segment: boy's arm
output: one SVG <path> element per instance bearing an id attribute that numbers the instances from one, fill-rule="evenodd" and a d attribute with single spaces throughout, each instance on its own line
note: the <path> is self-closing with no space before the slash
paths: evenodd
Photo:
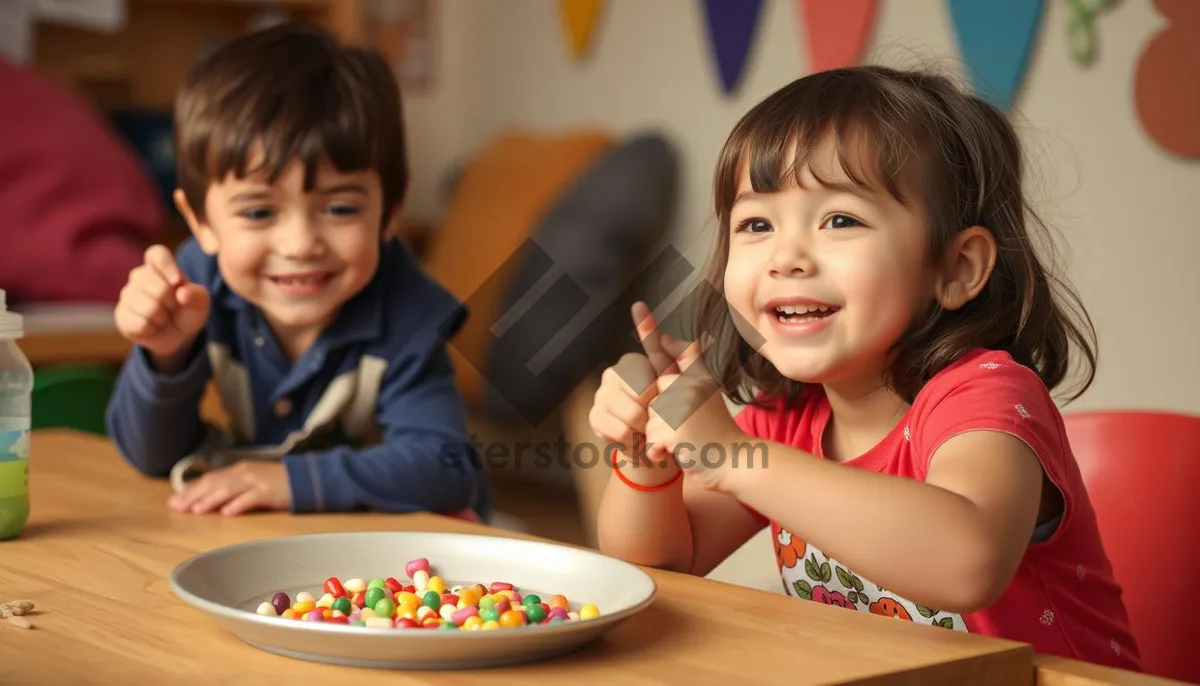
<path id="1" fill-rule="evenodd" d="M 439 338 L 389 367 L 381 383 L 376 416 L 382 432 L 381 444 L 363 449 L 340 447 L 326 451 L 290 454 L 283 458 L 292 492 L 293 512 L 349 511 L 367 509 L 395 512 L 426 511 L 450 513 L 477 506 L 482 484 L 482 466 L 469 440 L 465 414 L 444 340 Z"/>
<path id="2" fill-rule="evenodd" d="M 204 354 L 203 333 L 196 342 L 182 371 L 173 375 L 165 375 L 155 370 L 146 350 L 135 346 L 125 361 L 106 410 L 106 424 L 108 432 L 122 456 L 141 473 L 154 477 L 166 477 L 176 462 L 197 449 L 203 441 L 207 430 L 199 416 L 199 406 L 210 372 L 208 357 Z"/>
<path id="3" fill-rule="evenodd" d="M 198 449 L 204 440 L 208 429 L 199 417 L 199 407 L 212 370 L 205 349 L 207 337 L 203 327 L 190 347 L 180 370 L 172 373 L 156 369 L 149 353 L 135 344 L 124 362 L 106 410 L 106 424 L 108 432 L 122 456 L 141 473 L 154 477 L 166 477 L 177 462 Z M 193 239 L 180 246 L 175 259 L 180 271 L 188 281 L 208 287 L 216 267 L 212 259 L 204 254 Z"/>

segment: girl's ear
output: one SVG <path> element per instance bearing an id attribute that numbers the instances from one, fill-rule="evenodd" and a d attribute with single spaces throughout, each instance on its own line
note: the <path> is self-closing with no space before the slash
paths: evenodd
<path id="1" fill-rule="evenodd" d="M 196 239 L 198 244 L 207 255 L 215 255 L 218 249 L 217 239 L 207 222 L 199 219 L 187 200 L 186 196 L 181 189 L 176 189 L 173 194 L 175 205 L 188 225 L 191 232 Z"/>
<path id="2" fill-rule="evenodd" d="M 976 297 L 985 286 L 993 271 L 997 253 L 997 245 L 994 237 L 989 230 L 981 226 L 971 226 L 960 232 L 947 248 L 942 270 L 936 286 L 936 296 L 942 308 L 949 310 L 957 310 Z"/>

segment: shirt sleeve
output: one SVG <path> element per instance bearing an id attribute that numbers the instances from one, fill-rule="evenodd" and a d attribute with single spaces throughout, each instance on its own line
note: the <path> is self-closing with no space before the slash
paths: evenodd
<path id="1" fill-rule="evenodd" d="M 745 406 L 734 418 L 735 423 L 751 438 L 764 438 L 769 440 L 771 436 L 770 414 L 755 406 Z M 748 511 L 759 525 L 764 527 L 770 524 L 769 519 L 754 509 L 744 503 L 740 503 Z"/>
<path id="2" fill-rule="evenodd" d="M 1065 476 L 1065 437 L 1060 412 L 1044 384 L 1032 369 L 1018 363 L 1006 355 L 990 355 L 972 360 L 940 379 L 935 378 L 925 390 L 929 400 L 918 413 L 913 438 L 914 447 L 920 457 L 919 467 L 927 473 L 930 459 L 947 440 L 965 432 L 985 430 L 1007 433 L 1026 443 L 1037 456 L 1052 481 L 1061 485 Z"/>
<path id="3" fill-rule="evenodd" d="M 206 335 L 202 332 L 193 345 L 184 369 L 176 374 L 166 375 L 154 369 L 148 351 L 135 345 L 128 355 L 117 378 L 105 415 L 106 427 L 118 451 L 128 463 L 144 475 L 165 478 L 178 461 L 200 448 L 209 432 L 199 415 L 199 407 L 211 374 L 208 357 L 205 353 Z M 190 281 L 206 284 L 200 250 L 190 243 L 180 250 L 177 260 L 181 270 Z"/>
<path id="4" fill-rule="evenodd" d="M 428 511 L 448 514 L 473 508 L 485 520 L 489 517 L 485 477 L 480 459 L 469 438 L 465 411 L 446 346 L 448 332 L 441 331 L 421 345 L 407 347 L 408 352 L 392 363 L 382 379 L 376 415 L 382 434 L 380 445 L 360 449 L 344 445 L 330 450 L 290 454 L 283 458 L 293 495 L 293 512 L 374 510 L 390 512 Z"/>

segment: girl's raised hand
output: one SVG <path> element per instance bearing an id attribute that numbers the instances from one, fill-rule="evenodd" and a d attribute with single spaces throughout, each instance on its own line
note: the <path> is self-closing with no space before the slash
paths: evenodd
<path id="1" fill-rule="evenodd" d="M 657 395 L 651 403 L 646 427 L 647 441 L 652 445 L 651 456 L 661 451 L 674 458 L 691 479 L 708 488 L 720 490 L 728 469 L 732 467 L 733 452 L 745 437 L 726 405 L 719 385 L 703 361 L 699 342 L 679 342 L 664 334 L 659 338 L 663 351 L 672 357 L 674 369 L 658 376 Z"/>

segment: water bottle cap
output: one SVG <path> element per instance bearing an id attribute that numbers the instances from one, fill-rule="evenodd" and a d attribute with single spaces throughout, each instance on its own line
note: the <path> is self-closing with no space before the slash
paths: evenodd
<path id="1" fill-rule="evenodd" d="M 23 336 L 23 318 L 20 314 L 7 310 L 6 293 L 4 289 L 0 289 L 0 338 L 19 338 Z"/>

